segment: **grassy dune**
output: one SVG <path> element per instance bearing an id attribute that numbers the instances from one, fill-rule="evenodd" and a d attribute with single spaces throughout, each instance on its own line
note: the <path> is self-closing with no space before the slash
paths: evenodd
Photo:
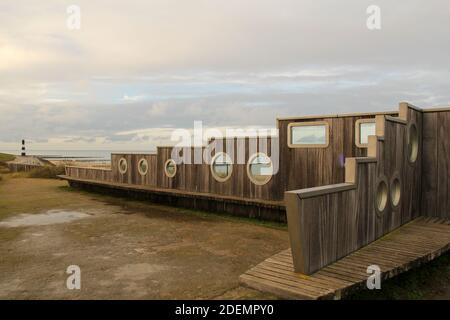
<path id="1" fill-rule="evenodd" d="M 13 155 L 2 153 L 0 153 L 0 163 L 14 160 L 15 156 Z"/>
<path id="2" fill-rule="evenodd" d="M 9 171 L 6 165 L 6 162 L 14 160 L 15 156 L 9 154 L 1 153 L 0 154 L 0 181 L 3 180 L 2 174 L 8 173 Z"/>
<path id="3" fill-rule="evenodd" d="M 47 166 L 39 167 L 31 171 L 27 172 L 10 173 L 10 172 L 5 162 L 14 160 L 15 156 L 10 154 L 0 153 L 0 181 L 6 178 L 4 175 L 8 174 L 8 176 L 14 177 L 19 178 L 17 177 L 28 178 L 55 178 L 59 175 L 64 174 L 64 166 L 62 165 L 51 167 L 53 166 Z"/>

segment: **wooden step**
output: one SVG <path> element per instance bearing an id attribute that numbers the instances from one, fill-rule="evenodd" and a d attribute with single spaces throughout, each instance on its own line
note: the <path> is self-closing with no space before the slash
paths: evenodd
<path id="1" fill-rule="evenodd" d="M 383 280 L 394 276 L 437 258 L 450 249 L 450 220 L 419 218 L 397 229 L 386 236 L 362 248 L 308 276 L 294 272 L 291 249 L 284 250 L 260 263 L 240 276 L 240 283 L 245 286 L 273 294 L 285 299 L 339 299 L 354 290 L 365 287 L 368 276 L 366 268 L 370 265 L 378 265 L 381 270 Z"/>

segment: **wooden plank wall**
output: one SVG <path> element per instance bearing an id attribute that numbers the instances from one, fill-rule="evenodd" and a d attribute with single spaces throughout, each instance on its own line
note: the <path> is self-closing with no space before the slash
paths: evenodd
<path id="1" fill-rule="evenodd" d="M 280 148 L 280 159 L 281 167 L 279 179 L 282 191 L 300 189 L 344 182 L 344 158 L 351 157 L 361 157 L 367 155 L 367 148 L 360 148 L 355 145 L 355 124 L 358 119 L 374 118 L 373 114 L 366 116 L 348 116 L 338 117 L 283 120 L 279 120 Z M 325 121 L 329 124 L 330 132 L 330 145 L 326 148 L 289 148 L 287 144 L 288 125 L 293 122 L 313 122 L 316 121 Z"/>
<path id="2" fill-rule="evenodd" d="M 384 137 L 375 137 L 376 149 L 376 158 L 355 158 L 354 177 L 354 183 L 341 184 L 287 192 L 286 197 L 288 226 L 295 270 L 305 274 L 310 274 L 360 248 L 377 239 L 416 217 L 420 214 L 421 162 L 421 147 L 416 163 L 410 164 L 408 160 L 407 128 L 410 123 L 416 123 L 420 137 L 422 130 L 421 121 L 422 113 L 408 107 L 407 121 L 387 117 L 384 121 Z M 388 187 L 388 194 L 390 194 L 391 182 L 394 176 L 400 177 L 401 194 L 399 206 L 394 207 L 389 196 L 386 207 L 382 213 L 378 213 L 375 206 L 375 200 L 377 187 L 380 180 L 386 180 Z M 350 165 L 345 170 L 351 170 Z"/>
<path id="3" fill-rule="evenodd" d="M 450 111 L 442 111 L 438 112 L 425 112 L 423 115 L 423 125 L 424 129 L 423 142 L 423 165 L 422 178 L 423 182 L 422 203 L 422 212 L 425 216 L 445 218 L 450 218 L 450 124 Z"/>
<path id="4" fill-rule="evenodd" d="M 413 218 L 415 218 L 422 214 L 421 205 L 422 183 L 422 169 L 424 168 L 423 161 L 425 154 L 423 147 L 423 138 L 424 134 L 423 123 L 423 119 L 424 113 L 414 108 L 405 108 L 407 111 L 407 115 L 408 126 L 415 125 L 417 129 L 419 143 L 418 156 L 415 163 L 411 163 L 406 159 L 403 169 L 402 190 L 402 196 L 403 198 L 402 202 L 404 205 L 401 212 L 402 218 L 402 223 L 408 222 Z M 408 154 L 408 147 L 405 142 L 403 150 L 403 154 Z"/>
<path id="5" fill-rule="evenodd" d="M 295 271 L 305 274 L 310 274 L 367 244 L 383 234 L 385 219 L 378 218 L 374 206 L 368 206 L 369 202 L 374 202 L 373 183 L 376 172 L 376 162 L 359 165 L 357 175 L 360 182 L 357 188 L 336 192 L 328 192 L 322 195 L 308 198 L 300 198 L 298 194 L 293 192 L 287 192 L 286 197 L 288 226 Z M 293 211 L 290 202 L 298 202 L 297 211 Z M 288 200 L 291 196 L 295 199 Z M 342 187 L 339 183 L 336 187 Z"/>
<path id="6" fill-rule="evenodd" d="M 37 168 L 44 167 L 41 165 L 30 164 L 16 163 L 7 163 L 7 165 L 10 171 L 13 172 L 28 172 L 33 170 Z"/>
<path id="7" fill-rule="evenodd" d="M 161 188 L 167 188 L 215 194 L 225 196 L 232 196 L 240 198 L 268 200 L 281 200 L 284 190 L 279 183 L 279 175 L 275 174 L 269 182 L 262 186 L 256 185 L 250 181 L 247 175 L 247 162 L 252 155 L 257 152 L 263 152 L 271 156 L 271 139 L 268 139 L 267 143 L 260 143 L 261 139 L 253 138 L 234 138 L 227 141 L 218 140 L 217 143 L 223 143 L 223 151 L 230 155 L 233 159 L 233 169 L 231 177 L 226 182 L 219 182 L 212 177 L 210 165 L 206 163 L 200 164 L 194 164 L 194 153 L 204 154 L 205 148 L 191 148 L 191 164 L 181 164 L 177 165 L 177 172 L 174 178 L 168 178 L 164 172 L 164 165 L 167 160 L 171 158 L 172 147 L 158 147 L 157 158 L 157 167 L 159 168 L 157 176 L 157 186 Z M 238 163 L 237 159 L 238 155 L 237 149 L 240 144 L 245 145 L 244 163 Z M 211 156 L 212 158 L 217 152 L 212 149 Z M 254 144 L 255 148 L 250 148 L 250 144 Z"/>
<path id="8" fill-rule="evenodd" d="M 355 124 L 358 119 L 374 118 L 374 115 L 331 117 L 327 118 L 282 120 L 278 121 L 279 131 L 279 170 L 266 185 L 261 186 L 253 184 L 247 176 L 246 162 L 256 152 L 267 152 L 270 157 L 271 142 L 270 138 L 265 149 L 261 150 L 262 145 L 259 139 L 253 138 L 234 138 L 234 161 L 232 177 L 224 182 L 218 182 L 212 177 L 209 164 L 182 164 L 177 166 L 176 176 L 172 178 L 167 177 L 164 172 L 164 163 L 171 158 L 172 147 L 158 147 L 157 154 L 157 160 L 156 187 L 206 193 L 250 199 L 257 199 L 273 201 L 283 201 L 285 190 L 297 189 L 344 182 L 344 168 L 343 163 L 344 157 L 355 156 L 364 156 L 368 153 L 366 148 L 358 148 L 355 144 Z M 330 145 L 326 148 L 311 148 L 305 149 L 291 148 L 287 147 L 287 127 L 289 123 L 302 121 L 306 122 L 319 120 L 326 121 L 330 124 Z M 236 158 L 238 145 L 241 143 L 245 145 L 245 164 L 237 164 Z M 191 148 L 191 163 L 194 163 L 194 153 L 199 152 L 203 155 L 204 148 L 200 149 Z M 229 141 L 223 141 L 223 151 L 231 154 Z M 114 170 L 114 180 L 117 176 L 118 170 Z M 257 147 L 252 151 L 250 151 L 252 145 Z M 129 176 L 125 181 L 131 181 Z M 120 178 L 114 181 L 121 182 Z M 117 162 L 117 158 L 112 161 Z"/>
<path id="9" fill-rule="evenodd" d="M 164 188 L 174 189 L 197 192 L 210 193 L 209 184 L 211 178 L 209 170 L 209 165 L 205 164 L 194 164 L 194 152 L 202 153 L 205 148 L 191 148 L 191 165 L 185 164 L 181 164 L 177 165 L 177 170 L 176 175 L 172 178 L 167 177 L 164 170 L 164 166 L 167 160 L 172 159 L 172 151 L 173 147 L 158 147 L 157 156 L 157 165 L 158 169 L 157 176 L 157 187 Z M 187 155 L 183 155 L 187 160 Z"/>
<path id="10" fill-rule="evenodd" d="M 74 167 L 76 166 L 66 166 L 65 169 L 66 175 L 72 177 L 80 179 L 95 180 L 108 182 L 112 182 L 112 172 L 110 169 L 98 168 Z"/>
<path id="11" fill-rule="evenodd" d="M 156 179 L 158 171 L 157 168 L 157 158 L 156 154 L 112 154 L 111 157 L 112 181 L 115 182 L 130 184 L 141 185 L 156 186 Z M 141 175 L 138 170 L 138 164 L 141 159 L 146 159 L 148 163 L 148 170 L 146 175 Z M 125 174 L 120 173 L 118 168 L 118 164 L 121 158 L 125 158 L 127 162 L 128 168 Z"/>
<path id="12" fill-rule="evenodd" d="M 177 166 L 176 176 L 172 178 L 167 177 L 164 172 L 164 163 L 171 158 L 172 147 L 158 147 L 157 154 L 112 154 L 112 182 L 153 186 L 160 188 L 215 194 L 225 196 L 232 196 L 245 199 L 256 199 L 264 201 L 284 201 L 284 191 L 344 182 L 344 157 L 366 156 L 367 148 L 358 148 L 355 144 L 355 124 L 358 119 L 374 118 L 374 115 L 352 115 L 338 117 L 279 120 L 277 124 L 279 128 L 279 170 L 266 185 L 260 186 L 251 182 L 247 175 L 246 161 L 256 152 L 266 152 L 271 156 L 270 152 L 272 140 L 268 140 L 266 148 L 260 149 L 265 144 L 254 138 L 237 138 L 231 139 L 234 143 L 234 154 L 236 158 L 238 144 L 245 144 L 245 164 L 234 163 L 232 177 L 224 182 L 217 182 L 211 174 L 209 164 L 183 164 Z M 289 148 L 287 144 L 287 129 L 290 122 L 309 122 L 318 120 L 328 122 L 330 127 L 330 145 L 326 148 Z M 144 177 L 140 175 L 137 169 L 137 163 L 142 157 L 146 158 L 149 164 L 149 173 Z M 120 174 L 118 167 L 118 161 L 123 156 L 127 161 L 129 169 L 126 174 Z M 224 142 L 223 152 L 231 153 L 229 140 Z M 194 163 L 194 152 L 198 150 L 202 153 L 204 149 L 201 150 L 191 148 L 191 159 Z M 251 146 L 257 147 L 250 152 Z"/>

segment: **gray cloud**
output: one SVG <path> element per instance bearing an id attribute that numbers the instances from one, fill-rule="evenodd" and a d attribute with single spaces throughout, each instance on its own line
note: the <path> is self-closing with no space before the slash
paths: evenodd
<path id="1" fill-rule="evenodd" d="M 67 1 L 32 2 L 19 0 L 0 4 L 0 149 L 15 143 L 24 137 L 51 146 L 83 147 L 89 145 L 105 148 L 126 144 L 132 147 L 150 147 L 169 139 L 167 128 L 190 128 L 195 120 L 203 120 L 206 126 L 274 126 L 276 116 L 382 110 L 396 110 L 399 100 L 406 100 L 423 107 L 450 104 L 450 63 L 450 22 L 448 15 L 450 4 L 443 0 L 376 1 L 382 12 L 382 30 L 370 32 L 366 27 L 366 7 L 374 2 L 365 0 L 333 1 L 329 0 L 309 1 L 287 0 L 211 1 L 195 0 L 119 1 L 97 2 L 78 0 L 82 14 L 82 29 L 70 32 L 65 25 Z M 135 134 L 122 135 L 117 133 L 155 128 L 152 136 Z"/>

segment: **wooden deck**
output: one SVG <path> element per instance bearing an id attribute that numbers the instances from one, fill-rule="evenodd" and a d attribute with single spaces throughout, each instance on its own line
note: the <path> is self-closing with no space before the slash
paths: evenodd
<path id="1" fill-rule="evenodd" d="M 291 252 L 289 248 L 267 259 L 240 276 L 240 284 L 262 291 L 271 293 L 283 298 L 292 299 L 340 299 L 354 290 L 365 288 L 368 276 L 366 272 L 368 265 L 378 265 L 382 273 L 382 280 L 387 279 L 432 260 L 447 251 L 450 247 L 450 220 L 420 217 L 364 247 L 308 276 L 294 272 Z"/>
<path id="2" fill-rule="evenodd" d="M 85 188 L 89 190 L 107 191 L 112 193 L 117 192 L 120 194 L 134 195 L 135 197 L 149 200 L 155 203 L 169 204 L 175 206 L 207 211 L 223 213 L 240 216 L 285 223 L 286 221 L 285 206 L 283 201 L 275 201 L 255 199 L 250 199 L 233 196 L 227 196 L 209 193 L 195 192 L 177 189 L 161 188 L 145 185 L 140 185 L 90 179 L 82 179 L 64 175 L 58 175 L 60 179 L 67 180 L 71 185 Z"/>
<path id="3" fill-rule="evenodd" d="M 154 193 L 172 195 L 183 197 L 212 200 L 227 200 L 225 201 L 268 207 L 274 207 L 281 210 L 285 210 L 284 201 L 275 201 L 243 198 L 235 196 L 226 196 L 209 193 L 205 193 L 181 190 L 177 189 L 160 188 L 144 185 L 139 185 L 123 183 L 99 181 L 91 179 L 81 179 L 72 177 L 65 175 L 60 175 L 57 177 L 64 180 L 104 186 L 109 186 L 113 188 L 125 190 L 146 191 Z"/>

